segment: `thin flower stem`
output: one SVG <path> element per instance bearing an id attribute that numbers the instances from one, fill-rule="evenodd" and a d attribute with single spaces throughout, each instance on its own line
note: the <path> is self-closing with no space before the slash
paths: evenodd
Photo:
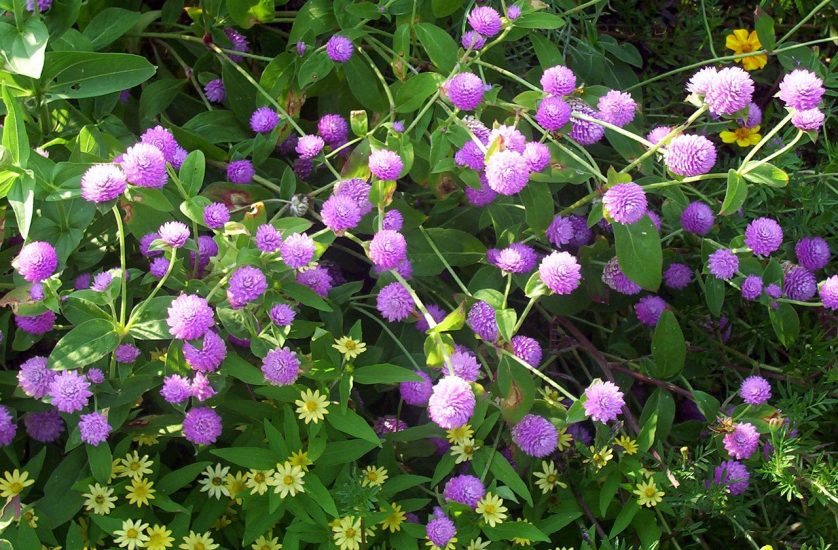
<path id="1" fill-rule="evenodd" d="M 473 296 L 441 253 L 424 228 L 420 227 L 420 231 L 423 235 L 436 255 L 440 258 L 446 269 L 466 296 Z"/>
<path id="2" fill-rule="evenodd" d="M 643 154 L 620 171 L 622 173 L 627 173 L 633 168 L 641 163 L 647 158 L 655 153 L 670 139 L 687 128 L 705 112 L 709 109 L 708 105 L 705 104 L 700 107 L 682 124 L 674 128 Z"/>
<path id="3" fill-rule="evenodd" d="M 120 250 L 121 287 L 121 301 L 119 322 L 122 329 L 125 330 L 125 321 L 127 310 L 127 282 L 125 232 L 123 222 L 121 215 L 115 204 L 112 209 L 117 224 L 117 228 Z"/>
<path id="4" fill-rule="evenodd" d="M 495 350 L 501 355 L 504 355 L 515 361 L 523 366 L 545 382 L 556 389 L 574 403 L 578 398 L 572 394 L 563 387 L 546 375 L 528 363 L 519 358 L 509 351 L 499 346 L 494 346 Z"/>
<path id="5" fill-rule="evenodd" d="M 177 249 L 172 248 L 166 272 L 146 299 L 137 306 L 132 313 L 124 329 L 126 333 L 129 331 L 133 324 L 141 314 L 163 286 L 173 270 L 175 262 Z"/>
<path id="6" fill-rule="evenodd" d="M 387 98 L 389 106 L 389 118 L 394 120 L 395 114 L 395 102 L 391 91 L 385 80 L 383 75 L 377 66 L 363 48 L 357 48 L 360 54 L 368 63 L 375 74 L 381 85 Z"/>
<path id="7" fill-rule="evenodd" d="M 506 309 L 507 305 L 508 297 L 510 292 L 512 280 L 512 274 L 508 272 L 506 279 L 506 284 L 501 309 Z"/>
<path id="8" fill-rule="evenodd" d="M 748 170 L 744 171 L 743 174 L 749 172 L 759 166 L 768 162 L 792 149 L 805 134 L 803 130 L 798 130 L 798 133 L 792 141 L 787 145 L 764 158 L 757 161 L 753 161 L 751 166 L 748 167 Z"/>
<path id="9" fill-rule="evenodd" d="M 511 79 L 525 87 L 529 88 L 530 90 L 544 93 L 541 89 L 513 73 L 507 70 L 487 62 L 479 60 L 476 63 L 480 66 L 491 69 Z"/>
<path id="10" fill-rule="evenodd" d="M 645 189 L 651 189 L 662 188 L 684 183 L 690 183 L 704 180 L 717 179 L 723 179 L 728 177 L 728 173 L 711 173 L 698 176 L 685 177 L 685 178 L 678 180 L 670 180 L 662 182 L 658 182 L 642 186 Z"/>
<path id="11" fill-rule="evenodd" d="M 558 15 L 561 17 L 565 17 L 577 12 L 583 10 L 588 7 L 598 4 L 606 0 L 589 0 L 589 1 L 569 9 Z"/>
<path id="12" fill-rule="evenodd" d="M 707 17 L 705 2 L 705 0 L 700 0 L 701 7 L 703 23 L 707 34 L 708 46 L 712 55 L 716 58 L 718 56 L 713 43 L 713 35 L 708 22 Z"/>
<path id="13" fill-rule="evenodd" d="M 822 0 L 819 4 L 812 9 L 806 16 L 801 19 L 784 35 L 775 43 L 777 47 L 788 39 L 800 28 L 819 12 L 823 8 L 827 6 L 833 0 Z"/>
<path id="14" fill-rule="evenodd" d="M 420 367 L 411 354 L 404 345 L 381 319 L 363 309 L 358 303 L 351 306 L 351 307 L 360 313 L 376 322 L 389 337 L 393 340 L 396 345 L 405 355 L 418 371 Z"/>
<path id="15" fill-rule="evenodd" d="M 513 329 L 512 333 L 513 335 L 518 333 L 526 319 L 528 315 L 538 300 L 537 296 L 530 299 L 526 305 L 520 317 L 517 321 Z M 511 280 L 511 274 L 510 277 Z"/>
<path id="16" fill-rule="evenodd" d="M 575 153 L 559 142 L 548 132 L 543 129 L 526 113 L 521 113 L 522 118 L 528 121 L 532 127 L 542 132 L 544 136 L 561 150 L 581 165 L 587 167 L 592 175 L 604 182 L 607 182 L 607 177 L 603 175 L 595 163 L 590 163 L 580 157 Z"/>
<path id="17" fill-rule="evenodd" d="M 656 145 L 646 139 L 631 132 L 602 120 L 589 116 L 580 112 L 572 112 L 571 117 L 582 120 L 602 126 L 613 131 L 640 143 L 645 146 L 650 148 Z"/>
<path id="18" fill-rule="evenodd" d="M 751 169 L 744 171 L 742 169 L 770 139 L 772 139 L 779 131 L 784 126 L 791 120 L 795 112 L 796 111 L 792 109 L 781 121 L 758 142 L 742 161 L 740 168 L 737 172 L 740 175 L 742 175 Z"/>

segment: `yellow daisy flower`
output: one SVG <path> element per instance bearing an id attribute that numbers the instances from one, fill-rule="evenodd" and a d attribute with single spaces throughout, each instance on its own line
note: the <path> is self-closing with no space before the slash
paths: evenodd
<path id="1" fill-rule="evenodd" d="M 724 143 L 735 143 L 742 148 L 754 146 L 761 141 L 762 136 L 759 132 L 761 127 L 757 125 L 751 128 L 740 127 L 733 131 L 726 130 L 719 133 L 719 135 Z"/>
<path id="2" fill-rule="evenodd" d="M 139 446 L 149 446 L 157 444 L 159 440 L 158 436 L 154 435 L 144 434 L 140 434 L 135 436 L 134 436 L 133 440 L 139 444 Z"/>
<path id="3" fill-rule="evenodd" d="M 170 536 L 173 532 L 163 525 L 156 524 L 152 527 L 149 527 L 147 532 L 148 540 L 145 545 L 146 550 L 165 550 L 172 547 L 174 539 Z"/>
<path id="4" fill-rule="evenodd" d="M 111 474 L 108 480 L 108 484 L 118 477 L 122 477 L 122 474 L 124 469 L 122 465 L 122 458 L 114 458 L 112 462 Z"/>
<path id="5" fill-rule="evenodd" d="M 384 468 L 370 465 L 365 468 L 361 482 L 362 486 L 367 487 L 372 487 L 381 486 L 388 477 L 388 471 Z"/>
<path id="6" fill-rule="evenodd" d="M 528 546 L 532 544 L 532 541 L 529 539 L 521 537 L 513 537 L 513 541 L 514 545 L 519 546 Z M 526 523 L 532 525 L 532 524 L 521 518 L 516 519 L 516 523 Z"/>
<path id="7" fill-rule="evenodd" d="M 252 545 L 251 548 L 253 550 L 281 550 L 283 545 L 279 543 L 277 537 L 272 537 L 271 539 L 267 539 L 264 535 L 260 536 Z"/>
<path id="8" fill-rule="evenodd" d="M 269 484 L 274 486 L 274 492 L 280 495 L 282 499 L 289 495 L 293 497 L 299 492 L 304 492 L 304 473 L 300 467 L 291 465 L 287 460 L 285 463 L 277 465 L 276 471 L 269 482 Z"/>
<path id="9" fill-rule="evenodd" d="M 475 511 L 482 516 L 483 521 L 490 526 L 494 527 L 498 524 L 502 523 L 508 517 L 506 513 L 507 509 L 503 504 L 503 500 L 499 497 L 487 491 L 485 496 L 478 501 Z"/>
<path id="10" fill-rule="evenodd" d="M 130 504 L 135 504 L 139 507 L 149 504 L 149 501 L 155 498 L 154 493 L 156 492 L 153 488 L 154 483 L 146 478 L 141 478 L 139 479 L 132 479 L 130 484 L 126 489 L 127 493 L 126 498 Z"/>
<path id="11" fill-rule="evenodd" d="M 334 543 L 342 550 L 359 550 L 362 538 L 361 523 L 360 517 L 356 518 L 348 516 L 340 519 L 338 523 L 332 527 Z"/>
<path id="12" fill-rule="evenodd" d="M 348 361 L 357 358 L 358 356 L 366 351 L 366 344 L 349 336 L 343 336 L 342 338 L 336 339 L 332 347 L 343 354 L 344 359 Z"/>
<path id="13" fill-rule="evenodd" d="M 20 516 L 19 522 L 24 521 L 28 524 L 30 528 L 35 529 L 38 523 L 38 517 L 34 509 L 30 507 L 23 510 Z"/>
<path id="14" fill-rule="evenodd" d="M 602 469 L 613 457 L 613 453 L 610 447 L 604 447 L 597 451 L 595 447 L 591 446 L 590 449 L 592 456 L 583 460 L 586 463 L 592 463 L 596 468 L 598 470 Z"/>
<path id="15" fill-rule="evenodd" d="M 380 522 L 384 530 L 388 530 L 392 533 L 394 533 L 401 530 L 401 524 L 406 520 L 406 515 L 399 504 L 395 503 L 390 503 L 390 514 Z M 384 512 L 388 510 L 382 506 L 381 511 Z"/>
<path id="16" fill-rule="evenodd" d="M 219 463 L 214 466 L 208 466 L 204 472 L 204 476 L 199 482 L 201 492 L 206 492 L 210 498 L 215 498 L 220 500 L 222 496 L 229 497 L 230 493 L 226 485 L 225 480 L 230 467 L 222 467 Z"/>
<path id="17" fill-rule="evenodd" d="M 120 477 L 129 477 L 135 479 L 139 479 L 152 473 L 151 467 L 153 463 L 146 454 L 140 458 L 137 451 L 133 451 L 133 453 L 128 453 L 125 458 L 120 459 Z"/>
<path id="18" fill-rule="evenodd" d="M 615 440 L 615 444 L 620 447 L 621 447 L 624 453 L 629 455 L 633 455 L 638 452 L 639 448 L 635 440 L 627 436 L 624 435 L 619 437 Z"/>
<path id="19" fill-rule="evenodd" d="M 251 470 L 248 474 L 245 484 L 250 490 L 250 495 L 262 495 L 267 491 L 270 480 L 274 474 L 274 470 Z"/>
<path id="20" fill-rule="evenodd" d="M 735 29 L 732 34 L 726 36 L 726 41 L 725 46 L 736 54 L 741 54 L 754 52 L 762 49 L 761 43 L 755 30 L 749 33 L 747 29 Z M 761 69 L 767 64 L 768 58 L 766 53 L 734 60 L 738 63 L 742 63 L 744 70 L 751 71 Z"/>
<path id="21" fill-rule="evenodd" d="M 486 550 L 492 542 L 490 541 L 482 541 L 482 538 L 478 537 L 478 538 L 471 540 L 468 546 L 467 546 L 466 550 Z"/>
<path id="22" fill-rule="evenodd" d="M 237 472 L 234 474 L 227 474 L 225 481 L 225 485 L 229 493 L 230 498 L 237 502 L 236 503 L 241 504 L 241 500 L 240 495 L 246 492 L 246 485 L 247 475 L 241 472 Z"/>
<path id="23" fill-rule="evenodd" d="M 311 422 L 317 423 L 322 420 L 328 412 L 327 408 L 328 402 L 326 396 L 321 394 L 318 389 L 313 392 L 309 389 L 306 389 L 301 392 L 301 399 L 294 401 L 297 406 L 298 419 L 304 420 L 307 425 Z"/>
<path id="24" fill-rule="evenodd" d="M 564 488 L 568 486 L 558 480 L 558 472 L 553 461 L 542 461 L 542 472 L 535 472 L 534 475 L 537 478 L 536 485 L 542 490 L 543 494 L 547 494 L 557 486 Z"/>
<path id="25" fill-rule="evenodd" d="M 114 531 L 114 543 L 118 544 L 120 548 L 126 548 L 129 550 L 135 550 L 135 548 L 144 548 L 145 544 L 148 540 L 148 536 L 144 532 L 149 525 L 140 521 L 124 520 L 122 523 L 122 529 Z"/>
<path id="26" fill-rule="evenodd" d="M 303 471 L 308 471 L 308 467 L 314 463 L 308 459 L 307 451 L 300 451 L 293 453 L 289 459 L 290 463 L 295 466 L 299 466 Z"/>
<path id="27" fill-rule="evenodd" d="M 641 506 L 653 507 L 660 503 L 665 493 L 657 489 L 653 479 L 649 478 L 645 483 L 643 482 L 638 483 L 633 493 L 638 496 L 638 504 Z"/>
<path id="28" fill-rule="evenodd" d="M 572 446 L 573 438 L 572 434 L 568 433 L 566 427 L 558 430 L 558 436 L 557 447 L 559 452 L 563 452 L 563 451 L 568 449 Z"/>
<path id="29" fill-rule="evenodd" d="M 212 529 L 216 531 L 220 531 L 232 524 L 231 520 L 226 514 L 220 516 L 214 521 L 212 525 Z"/>
<path id="30" fill-rule="evenodd" d="M 451 451 L 452 455 L 455 456 L 455 464 L 459 464 L 471 460 L 475 452 L 480 448 L 473 439 L 467 439 L 460 444 L 452 446 Z"/>
<path id="31" fill-rule="evenodd" d="M 185 536 L 182 543 L 177 547 L 182 550 L 215 550 L 219 547 L 210 536 L 209 532 L 198 534 L 193 531 L 190 531 L 189 535 Z"/>
<path id="32" fill-rule="evenodd" d="M 469 424 L 465 424 L 459 427 L 447 430 L 446 437 L 451 444 L 461 444 L 465 441 L 473 438 L 474 431 Z"/>
<path id="33" fill-rule="evenodd" d="M 83 493 L 82 496 L 85 499 L 84 504 L 86 510 L 97 515 L 108 515 L 114 507 L 117 497 L 113 496 L 113 489 L 109 487 L 102 487 L 98 482 L 93 485 L 88 485 L 88 493 Z"/>
<path id="34" fill-rule="evenodd" d="M 34 484 L 34 479 L 28 479 L 29 474 L 25 470 L 21 473 L 18 469 L 14 469 L 12 473 L 8 471 L 4 472 L 4 478 L 0 478 L 0 497 L 7 498 L 18 496 L 25 488 Z"/>

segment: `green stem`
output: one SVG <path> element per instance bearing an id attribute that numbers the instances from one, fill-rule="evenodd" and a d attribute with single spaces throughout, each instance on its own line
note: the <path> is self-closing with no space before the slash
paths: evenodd
<path id="1" fill-rule="evenodd" d="M 394 120 L 395 114 L 395 103 L 391 91 L 379 69 L 363 48 L 358 48 L 358 50 L 361 55 L 368 63 L 382 86 L 388 101 L 389 107 L 389 118 Z"/>
<path id="2" fill-rule="evenodd" d="M 792 149 L 805 134 L 803 130 L 798 130 L 798 133 L 790 143 L 764 158 L 757 161 L 752 162 L 748 169 L 742 172 L 744 174 L 751 171 L 761 165 L 769 162 L 779 156 Z"/>
<path id="3" fill-rule="evenodd" d="M 377 317 L 368 312 L 357 305 L 353 305 L 352 308 L 377 323 L 382 329 L 394 342 L 397 346 L 405 355 L 415 368 L 417 371 L 420 367 L 411 354 L 406 348 L 399 338 L 389 329 L 386 324 Z"/>
<path id="4" fill-rule="evenodd" d="M 701 4 L 702 17 L 705 30 L 707 34 L 708 44 L 711 54 L 715 57 L 717 57 L 717 53 L 714 46 L 713 41 L 713 36 L 708 22 L 706 13 L 705 0 L 701 0 L 700 4 Z"/>
<path id="5" fill-rule="evenodd" d="M 574 402 L 578 399 L 572 394 L 549 377 L 528 363 L 522 360 L 507 350 L 501 347 L 494 346 L 497 352 L 510 358 L 510 359 L 519 363 L 545 382 L 556 389 L 566 397 Z"/>
<path id="6" fill-rule="evenodd" d="M 510 292 L 512 280 L 512 274 L 508 272 L 506 279 L 506 284 L 501 309 L 506 309 L 507 305 L 508 297 Z"/>
<path id="7" fill-rule="evenodd" d="M 661 139 L 643 154 L 620 171 L 622 173 L 627 173 L 633 168 L 641 163 L 647 158 L 653 155 L 673 137 L 687 128 L 705 112 L 709 109 L 708 105 L 705 104 L 700 107 L 682 124 L 674 128 L 665 136 Z"/>
<path id="8" fill-rule="evenodd" d="M 655 144 L 638 135 L 602 120 L 589 116 L 580 112 L 574 112 L 570 115 L 574 118 L 579 119 L 602 126 L 635 141 L 636 141 L 647 147 L 654 147 Z"/>
<path id="9" fill-rule="evenodd" d="M 532 127 L 542 132 L 544 136 L 561 150 L 581 165 L 588 168 L 591 174 L 599 179 L 603 182 L 607 182 L 607 177 L 603 175 L 595 163 L 591 163 L 581 158 L 575 153 L 559 142 L 548 132 L 547 132 L 542 128 L 526 113 L 521 113 L 522 118 L 528 121 Z"/>
<path id="10" fill-rule="evenodd" d="M 476 60 L 478 65 L 491 69 L 517 82 L 523 86 L 528 88 L 533 91 L 542 92 L 541 89 L 520 77 L 509 71 L 497 66 L 481 60 Z"/>
<path id="11" fill-rule="evenodd" d="M 115 204 L 112 209 L 117 225 L 117 229 L 120 248 L 121 289 L 121 301 L 119 322 L 120 328 L 125 329 L 125 321 L 127 310 L 127 282 L 125 232 L 123 222 L 121 215 Z"/>
<path id="12" fill-rule="evenodd" d="M 420 231 L 434 252 L 438 257 L 464 294 L 470 297 L 473 296 L 444 257 L 428 234 L 424 228 L 420 226 Z"/>
<path id="13" fill-rule="evenodd" d="M 783 36 L 776 42 L 777 47 L 788 39 L 802 26 L 807 22 L 819 11 L 824 7 L 828 5 L 833 0 L 823 0 L 815 7 Z"/>
<path id="14" fill-rule="evenodd" d="M 658 182 L 646 185 L 643 186 L 644 190 L 669 187 L 669 186 L 706 180 L 715 179 L 723 179 L 728 177 L 728 174 L 724 173 L 711 173 L 698 176 L 692 176 L 677 180 L 669 180 L 662 182 Z"/>
<path id="15" fill-rule="evenodd" d="M 163 286 L 173 270 L 175 262 L 177 249 L 172 248 L 166 272 L 146 299 L 137 306 L 132 313 L 125 327 L 125 332 L 129 331 L 133 324 L 156 295 Z"/>
<path id="16" fill-rule="evenodd" d="M 586 8 L 600 3 L 605 0 L 589 0 L 589 1 L 569 9 L 558 15 L 561 17 L 565 17 L 572 14 L 582 10 Z"/>
<path id="17" fill-rule="evenodd" d="M 788 123 L 792 118 L 795 112 L 796 111 L 792 109 L 779 123 L 760 140 L 746 156 L 743 160 L 740 169 L 736 172 L 741 175 L 745 173 L 742 169 L 756 154 L 766 143 L 778 133 L 780 129 Z"/>
<path id="18" fill-rule="evenodd" d="M 525 307 L 525 308 L 520 317 L 517 321 L 512 331 L 513 335 L 518 333 L 523 324 L 531 310 L 537 302 L 538 297 L 532 297 L 528 302 Z"/>

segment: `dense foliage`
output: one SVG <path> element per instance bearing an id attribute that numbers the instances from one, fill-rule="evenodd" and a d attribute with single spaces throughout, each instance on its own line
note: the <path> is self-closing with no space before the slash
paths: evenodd
<path id="1" fill-rule="evenodd" d="M 758 7 L 705 0 L 681 3 L 418 0 L 146 0 L 0 0 L 2 147 L 0 151 L 0 461 L 0 548 L 294 549 L 709 548 L 828 548 L 838 537 L 838 466 L 834 460 L 838 307 L 838 151 L 834 139 L 838 72 L 835 1 L 762 2 Z"/>

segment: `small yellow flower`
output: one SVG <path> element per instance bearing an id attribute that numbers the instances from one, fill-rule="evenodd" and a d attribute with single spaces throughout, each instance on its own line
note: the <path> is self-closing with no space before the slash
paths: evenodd
<path id="1" fill-rule="evenodd" d="M 466 550 L 486 550 L 492 542 L 490 541 L 482 541 L 482 538 L 478 537 L 478 538 L 471 540 L 468 546 L 467 546 Z"/>
<path id="2" fill-rule="evenodd" d="M 268 540 L 264 535 L 261 536 L 252 544 L 251 549 L 254 550 L 281 550 L 283 545 L 279 543 L 277 537 L 273 537 Z"/>
<path id="3" fill-rule="evenodd" d="M 455 455 L 455 464 L 459 464 L 468 461 L 472 460 L 475 452 L 480 448 L 473 439 L 465 439 L 462 443 L 451 447 L 451 452 L 454 457 Z"/>
<path id="4" fill-rule="evenodd" d="M 306 389 L 301 392 L 301 399 L 294 401 L 297 406 L 298 419 L 304 420 L 307 425 L 311 422 L 317 423 L 325 418 L 328 413 L 327 407 L 328 403 L 327 397 L 321 394 L 318 389 L 313 392 L 309 389 Z"/>
<path id="5" fill-rule="evenodd" d="M 356 518 L 348 516 L 340 519 L 338 523 L 332 527 L 334 543 L 342 550 L 359 550 L 362 538 L 361 523 L 360 517 Z"/>
<path id="6" fill-rule="evenodd" d="M 83 493 L 82 496 L 85 500 L 84 505 L 88 512 L 92 512 L 97 515 L 108 515 L 114 507 L 117 497 L 113 496 L 113 489 L 109 487 L 103 487 L 98 483 L 88 486 L 88 493 Z"/>
<path id="7" fill-rule="evenodd" d="M 225 480 L 230 467 L 222 467 L 219 463 L 214 466 L 208 466 L 204 472 L 204 476 L 199 482 L 201 492 L 206 492 L 210 498 L 222 499 L 222 496 L 229 497 L 230 495 L 229 490 L 225 484 Z"/>
<path id="8" fill-rule="evenodd" d="M 182 550 L 215 550 L 219 547 L 210 536 L 209 532 L 198 534 L 191 530 L 189 534 L 183 538 L 183 543 L 180 544 L 178 548 Z"/>
<path id="9" fill-rule="evenodd" d="M 349 336 L 344 336 L 336 340 L 332 347 L 341 353 L 347 361 L 357 358 L 358 356 L 366 351 L 366 344 Z"/>
<path id="10" fill-rule="evenodd" d="M 274 492 L 280 495 L 282 499 L 289 495 L 293 497 L 299 492 L 304 492 L 304 473 L 300 467 L 291 465 L 287 460 L 284 464 L 277 464 L 276 472 L 268 483 L 274 487 Z"/>
<path id="11" fill-rule="evenodd" d="M 308 471 L 308 467 L 314 463 L 308 459 L 307 451 L 299 451 L 292 454 L 289 460 L 290 463 L 295 466 L 299 466 L 303 471 Z"/>
<path id="12" fill-rule="evenodd" d="M 757 125 L 751 128 L 740 127 L 733 131 L 726 130 L 719 133 L 723 143 L 736 143 L 738 146 L 743 148 L 753 146 L 760 142 L 762 136 L 759 132 L 761 127 Z"/>
<path id="13" fill-rule="evenodd" d="M 225 514 L 220 516 L 214 521 L 212 525 L 212 529 L 216 531 L 220 531 L 232 524 L 231 519 Z"/>
<path id="14" fill-rule="evenodd" d="M 727 35 L 725 44 L 727 49 L 732 50 L 736 55 L 740 54 L 751 53 L 762 49 L 761 43 L 755 30 L 749 33 L 747 29 L 735 29 L 732 34 Z M 736 62 L 742 63 L 744 70 L 751 71 L 763 68 L 767 63 L 768 59 L 766 54 L 760 54 L 735 60 Z"/>
<path id="15" fill-rule="evenodd" d="M 146 550 L 165 550 L 172 547 L 174 539 L 170 536 L 173 532 L 163 525 L 156 524 L 147 530 L 148 541 L 145 546 Z"/>
<path id="16" fill-rule="evenodd" d="M 140 521 L 124 520 L 122 523 L 122 529 L 114 531 L 114 542 L 122 548 L 126 548 L 129 550 L 133 550 L 136 548 L 144 548 L 145 544 L 148 540 L 148 536 L 144 532 L 149 525 Z"/>
<path id="17" fill-rule="evenodd" d="M 248 474 L 246 482 L 246 487 L 250 489 L 250 495 L 262 495 L 267 491 L 269 482 L 274 474 L 274 470 L 251 470 Z"/>
<path id="18" fill-rule="evenodd" d="M 482 516 L 484 522 L 493 528 L 498 524 L 502 523 L 508 517 L 506 513 L 507 509 L 503 504 L 503 500 L 499 497 L 487 491 L 485 496 L 478 501 L 475 511 Z"/>
<path id="19" fill-rule="evenodd" d="M 384 530 L 388 530 L 393 533 L 400 531 L 401 527 L 400 527 L 406 518 L 406 514 L 402 510 L 401 506 L 396 503 L 390 503 L 390 514 L 380 522 Z M 381 511 L 384 512 L 388 510 L 382 506 Z"/>
<path id="20" fill-rule="evenodd" d="M 513 537 L 513 541 L 514 545 L 519 546 L 528 546 L 532 544 L 532 541 L 529 539 L 521 537 Z M 526 521 L 521 518 L 516 519 L 516 523 L 526 523 L 530 525 L 533 525 Z"/>
<path id="21" fill-rule="evenodd" d="M 388 477 L 388 471 L 384 468 L 370 465 L 365 468 L 361 482 L 362 486 L 367 487 L 374 487 L 381 486 Z"/>
<path id="22" fill-rule="evenodd" d="M 12 473 L 8 471 L 4 472 L 4 478 L 0 478 L 0 497 L 7 498 L 18 496 L 25 488 L 34 484 L 34 479 L 28 479 L 29 474 L 25 471 L 21 473 L 18 469 L 14 469 Z"/>
<path id="23" fill-rule="evenodd" d="M 133 440 L 139 444 L 139 446 L 149 446 L 157 444 L 159 442 L 159 438 L 156 435 L 141 434 L 134 436 Z"/>
<path id="24" fill-rule="evenodd" d="M 426 545 L 428 546 L 428 550 L 455 550 L 457 541 L 458 541 L 457 537 L 452 537 L 444 547 L 440 547 L 436 545 L 430 540 L 426 541 Z"/>
<path id="25" fill-rule="evenodd" d="M 641 506 L 653 507 L 660 503 L 665 493 L 657 489 L 653 479 L 649 478 L 645 483 L 643 482 L 638 483 L 633 493 L 638 496 L 638 504 Z"/>
<path id="26" fill-rule="evenodd" d="M 118 458 L 113 458 L 112 464 L 111 473 L 108 480 L 108 484 L 118 477 L 122 477 L 123 471 L 124 469 L 122 465 L 122 459 Z"/>
<path id="27" fill-rule="evenodd" d="M 624 435 L 617 438 L 615 442 L 617 446 L 621 447 L 624 453 L 629 455 L 633 455 L 638 452 L 639 448 L 636 441 L 627 436 Z"/>
<path id="28" fill-rule="evenodd" d="M 136 504 L 138 508 L 149 504 L 149 500 L 153 500 L 155 498 L 154 493 L 156 492 L 153 488 L 154 483 L 144 478 L 139 479 L 132 479 L 130 484 L 126 489 L 127 493 L 126 498 L 130 504 Z"/>
<path id="29" fill-rule="evenodd" d="M 23 510 L 20 517 L 19 522 L 24 521 L 28 524 L 30 528 L 35 529 L 38 523 L 38 517 L 34 509 L 30 507 Z"/>
<path id="30" fill-rule="evenodd" d="M 143 455 L 141 459 L 136 450 L 132 453 L 128 453 L 125 458 L 120 460 L 120 477 L 129 477 L 135 479 L 139 479 L 152 473 L 151 467 L 154 463 L 149 460 L 147 455 Z"/>
<path id="31" fill-rule="evenodd" d="M 464 441 L 472 439 L 474 431 L 469 424 L 465 424 L 459 427 L 447 430 L 446 437 L 451 444 L 462 444 Z"/>
<path id="32" fill-rule="evenodd" d="M 558 472 L 553 461 L 542 461 L 542 472 L 535 472 L 534 475 L 538 480 L 535 484 L 542 490 L 543 494 L 547 494 L 557 486 L 564 488 L 568 486 L 558 480 Z"/>
<path id="33" fill-rule="evenodd" d="M 613 457 L 613 453 L 610 447 L 602 447 L 598 452 L 593 445 L 590 449 L 592 456 L 583 460 L 586 463 L 593 463 L 597 470 L 602 469 Z"/>
<path id="34" fill-rule="evenodd" d="M 567 433 L 567 427 L 558 430 L 558 442 L 557 440 L 558 448 L 557 446 L 559 452 L 563 452 L 565 450 L 570 448 L 573 441 L 573 437 L 571 433 Z"/>
<path id="35" fill-rule="evenodd" d="M 242 501 L 240 497 L 246 490 L 246 485 L 247 475 L 241 472 L 237 472 L 234 474 L 227 474 L 225 481 L 225 485 L 229 493 L 230 498 L 240 505 Z"/>

